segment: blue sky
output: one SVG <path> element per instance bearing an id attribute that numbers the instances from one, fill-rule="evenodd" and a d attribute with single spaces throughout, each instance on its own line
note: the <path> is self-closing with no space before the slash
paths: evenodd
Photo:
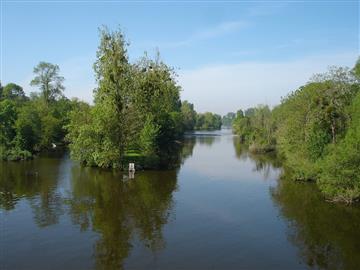
<path id="1" fill-rule="evenodd" d="M 36 91 L 28 85 L 32 77 L 32 69 L 40 61 L 47 61 L 58 64 L 65 79 L 66 95 L 70 97 L 78 97 L 91 103 L 92 97 L 92 90 L 95 86 L 92 68 L 98 43 L 98 27 L 105 24 L 111 29 L 122 28 L 131 44 L 129 49 L 130 59 L 135 60 L 146 51 L 152 56 L 158 47 L 164 61 L 176 68 L 179 75 L 178 80 L 183 89 L 182 98 L 194 103 L 198 111 L 212 111 L 223 114 L 227 112 L 263 103 L 274 105 L 280 101 L 280 97 L 304 84 L 314 72 L 324 72 L 329 65 L 343 65 L 352 66 L 359 54 L 359 5 L 357 1 L 270 1 L 186 2 L 182 1 L 170 2 L 103 2 L 99 1 L 69 2 L 2 1 L 1 26 L 2 32 L 1 79 L 2 83 L 15 82 L 23 86 L 26 92 Z"/>

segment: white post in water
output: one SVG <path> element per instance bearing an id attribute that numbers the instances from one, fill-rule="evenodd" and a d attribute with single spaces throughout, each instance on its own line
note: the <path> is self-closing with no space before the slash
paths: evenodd
<path id="1" fill-rule="evenodd" d="M 135 172 L 135 164 L 133 163 L 129 163 L 129 172 Z"/>
<path id="2" fill-rule="evenodd" d="M 134 179 L 135 169 L 135 164 L 133 163 L 129 163 L 129 179 Z"/>

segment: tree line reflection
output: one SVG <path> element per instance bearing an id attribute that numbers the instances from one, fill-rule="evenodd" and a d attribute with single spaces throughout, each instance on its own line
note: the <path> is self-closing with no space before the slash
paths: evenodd
<path id="1" fill-rule="evenodd" d="M 66 214 L 74 225 L 77 225 L 80 231 L 94 231 L 100 236 L 94 245 L 94 257 L 96 269 L 121 269 L 132 248 L 132 243 L 135 237 L 152 252 L 156 252 L 166 247 L 162 232 L 164 225 L 169 222 L 174 204 L 173 193 L 177 188 L 177 179 L 178 169 L 181 163 L 192 154 L 196 142 L 186 140 L 170 160 L 175 168 L 170 170 L 137 172 L 134 179 L 130 180 L 120 172 L 83 167 L 69 162 L 68 158 L 62 159 L 52 156 L 46 156 L 30 161 L 18 163 L 0 163 L 0 208 L 10 212 L 15 209 L 20 200 L 26 200 L 31 208 L 33 213 L 34 222 L 41 228 L 59 223 L 60 216 Z M 70 186 L 65 194 L 60 192 L 59 186 L 64 177 L 68 177 Z M 71 171 L 63 177 L 63 170 Z M 70 164 L 64 167 L 64 162 Z"/>
<path id="2" fill-rule="evenodd" d="M 266 180 L 270 175 L 271 171 L 281 168 L 282 164 L 281 159 L 276 152 L 273 152 L 261 154 L 256 154 L 249 151 L 248 145 L 243 144 L 239 136 L 233 136 L 233 143 L 236 156 L 239 160 L 246 161 L 244 160 L 250 159 L 254 165 L 253 171 L 262 173 Z"/>
<path id="3" fill-rule="evenodd" d="M 121 267 L 124 259 L 128 257 L 132 246 L 131 243 L 135 233 L 146 247 L 155 252 L 165 246 L 162 234 L 162 228 L 167 223 L 172 210 L 173 202 L 172 194 L 176 188 L 177 178 L 175 170 L 161 171 L 139 172 L 132 181 L 119 181 L 114 173 L 76 166 L 72 168 L 72 191 L 66 202 L 69 207 L 69 214 L 73 223 L 79 225 L 80 230 L 86 230 L 90 229 L 99 233 L 102 237 L 95 243 L 95 260 L 98 268 L 112 269 Z"/>
<path id="4" fill-rule="evenodd" d="M 288 226 L 286 233 L 289 241 L 297 247 L 299 251 L 299 255 L 308 267 L 318 269 L 356 269 L 360 264 L 360 257 L 358 256 L 360 249 L 360 231 L 358 227 L 360 223 L 360 210 L 359 206 L 350 206 L 328 203 L 324 199 L 314 183 L 308 183 L 296 182 L 290 179 L 288 171 L 282 167 L 281 157 L 277 157 L 276 153 L 264 154 L 253 154 L 249 152 L 247 146 L 241 143 L 238 137 L 234 135 L 233 140 L 235 152 L 238 159 L 243 160 L 250 158 L 253 162 L 255 171 L 262 173 L 266 179 L 272 170 L 281 168 L 281 172 L 276 186 L 270 186 L 270 194 L 282 217 L 286 222 Z"/>
<path id="5" fill-rule="evenodd" d="M 321 194 L 313 183 L 309 183 L 295 182 L 289 179 L 285 171 L 279 181 L 277 186 L 271 188 L 271 195 L 273 200 L 279 209 L 281 216 L 287 221 L 288 227 L 287 231 L 288 239 L 298 248 L 300 256 L 309 267 L 317 269 L 357 269 L 360 264 L 360 258 L 359 254 L 360 248 L 360 232 L 359 228 L 360 220 L 360 210 L 359 206 L 349 206 L 329 203 L 325 201 Z"/>
<path id="6" fill-rule="evenodd" d="M 35 223 L 40 227 L 44 227 L 58 223 L 59 217 L 63 212 L 62 202 L 62 198 L 57 189 L 59 176 L 60 164 L 60 160 L 47 157 L 30 161 L 17 163 L 11 162 L 0 162 L 0 207 L 8 211 L 15 209 L 18 202 L 23 198 L 27 199 L 32 209 Z"/>
<path id="7" fill-rule="evenodd" d="M 94 244 L 93 253 L 95 267 L 99 269 L 121 269 L 132 250 L 135 238 L 152 252 L 156 253 L 166 247 L 163 231 L 166 224 L 170 222 L 174 214 L 174 193 L 177 189 L 178 168 L 187 158 L 191 157 L 196 144 L 213 145 L 219 137 L 215 136 L 194 136 L 186 138 L 173 161 L 179 164 L 172 170 L 137 172 L 134 179 L 126 180 L 121 173 L 114 171 L 86 168 L 70 162 L 67 158 L 63 159 L 51 156 L 43 157 L 32 161 L 17 163 L 0 163 L 0 208 L 6 211 L 13 211 L 21 200 L 26 200 L 31 208 L 35 224 L 40 228 L 58 224 L 63 214 L 81 231 L 90 231 L 98 233 L 98 238 Z M 288 225 L 287 234 L 288 240 L 298 248 L 300 257 L 310 268 L 331 269 L 355 269 L 360 263 L 358 253 L 360 249 L 360 231 L 357 226 L 360 222 L 360 210 L 358 206 L 349 206 L 330 204 L 324 201 L 314 185 L 307 183 L 299 183 L 288 180 L 287 172 L 283 170 L 277 185 L 270 188 L 271 197 L 281 216 Z M 236 157 L 241 161 L 251 158 L 254 171 L 261 172 L 266 177 L 275 169 L 281 168 L 281 160 L 274 155 L 257 155 L 249 153 L 246 147 L 234 135 L 232 139 Z M 65 188 L 65 192 L 59 188 L 66 179 L 71 187 Z"/>

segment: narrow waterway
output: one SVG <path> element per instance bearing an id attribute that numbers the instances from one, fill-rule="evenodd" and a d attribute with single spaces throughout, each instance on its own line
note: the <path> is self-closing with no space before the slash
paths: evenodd
<path id="1" fill-rule="evenodd" d="M 215 132 L 200 132 L 186 136 L 181 153 L 181 164 L 177 170 L 136 172 L 134 179 L 128 179 L 128 175 L 112 171 L 81 167 L 78 163 L 71 161 L 66 153 L 59 155 L 54 154 L 40 157 L 28 162 L 14 163 L 0 163 L 0 269 L 212 269 L 357 269 L 360 265 L 360 208 L 326 203 L 313 184 L 288 181 L 281 168 L 281 164 L 274 155 L 250 155 L 228 129 Z"/>

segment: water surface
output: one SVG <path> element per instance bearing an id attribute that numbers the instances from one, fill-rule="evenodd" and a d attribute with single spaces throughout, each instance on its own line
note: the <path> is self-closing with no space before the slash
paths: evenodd
<path id="1" fill-rule="evenodd" d="M 251 155 L 227 129 L 216 132 L 204 132 L 186 136 L 180 155 L 182 161 L 176 170 L 136 172 L 134 180 L 123 173 L 92 168 L 85 168 L 70 160 L 66 153 L 45 155 L 32 161 L 19 163 L 0 163 L 0 269 L 357 269 L 360 265 L 360 210 L 358 206 L 351 207 L 326 203 L 314 185 L 298 183 L 287 180 L 281 168 L 281 164 L 274 155 Z"/>

